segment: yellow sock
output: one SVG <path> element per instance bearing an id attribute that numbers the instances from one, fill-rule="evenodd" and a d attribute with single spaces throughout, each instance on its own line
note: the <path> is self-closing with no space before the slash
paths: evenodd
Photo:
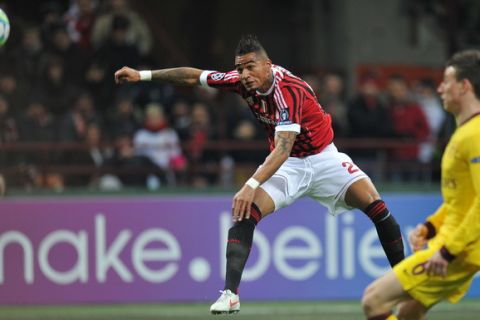
<path id="1" fill-rule="evenodd" d="M 398 320 L 398 318 L 394 315 L 393 314 L 389 316 L 386 320 Z"/>

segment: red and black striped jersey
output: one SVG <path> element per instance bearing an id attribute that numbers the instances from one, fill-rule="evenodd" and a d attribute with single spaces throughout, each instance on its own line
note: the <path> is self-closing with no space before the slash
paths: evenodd
<path id="1" fill-rule="evenodd" d="M 318 102 L 316 97 L 310 86 L 300 78 L 280 66 L 272 65 L 274 81 L 271 87 L 267 92 L 249 91 L 242 85 L 238 72 L 235 70 L 225 73 L 214 71 L 204 71 L 200 77 L 200 83 L 205 86 L 231 91 L 240 94 L 246 101 L 254 115 L 267 131 L 271 151 L 275 148 L 274 139 L 275 131 L 294 131 L 298 133 L 290 157 L 303 157 L 319 153 L 333 140 L 333 132 L 331 124 L 331 116 L 325 112 Z"/>

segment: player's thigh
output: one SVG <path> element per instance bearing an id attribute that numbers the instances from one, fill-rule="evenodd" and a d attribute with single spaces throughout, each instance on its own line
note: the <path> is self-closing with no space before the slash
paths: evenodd
<path id="1" fill-rule="evenodd" d="M 312 174 L 304 160 L 299 158 L 288 158 L 277 171 L 274 175 L 261 185 L 259 189 L 264 192 L 257 192 L 258 200 L 261 202 L 266 214 L 276 211 L 291 204 L 299 198 L 303 196 L 308 187 Z"/>
<path id="2" fill-rule="evenodd" d="M 363 301 L 365 305 L 378 306 L 382 306 L 386 305 L 390 308 L 399 303 L 403 301 L 407 300 L 411 298 L 404 290 L 402 285 L 399 281 L 396 275 L 392 270 L 374 281 L 367 287 L 364 293 Z"/>
<path id="3" fill-rule="evenodd" d="M 312 182 L 309 187 L 307 194 L 312 198 L 328 208 L 329 213 L 334 215 L 354 208 L 346 203 L 345 198 L 347 190 L 353 185 L 362 180 L 369 180 L 367 175 L 356 166 L 348 155 L 338 152 L 334 145 L 327 148 L 319 154 L 309 157 L 308 160 L 311 165 L 313 172 Z"/>

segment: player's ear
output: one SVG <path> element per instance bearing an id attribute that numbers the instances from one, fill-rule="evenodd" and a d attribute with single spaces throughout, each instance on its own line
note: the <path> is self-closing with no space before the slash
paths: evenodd
<path id="1" fill-rule="evenodd" d="M 469 91 L 473 91 L 473 87 L 471 83 L 468 79 L 464 79 L 462 80 L 463 88 L 463 93 L 465 93 Z"/>

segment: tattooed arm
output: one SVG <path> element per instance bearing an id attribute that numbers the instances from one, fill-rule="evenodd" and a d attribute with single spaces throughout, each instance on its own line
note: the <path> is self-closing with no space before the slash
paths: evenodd
<path id="1" fill-rule="evenodd" d="M 157 70 L 153 70 L 149 76 L 152 80 L 156 80 L 160 82 L 174 85 L 183 86 L 192 86 L 199 85 L 199 79 L 201 74 L 203 70 L 187 67 L 181 67 L 177 68 L 163 69 Z M 117 84 L 121 83 L 130 82 L 136 82 L 142 80 L 141 75 L 141 71 L 136 70 L 128 67 L 124 67 L 115 72 L 115 80 Z M 146 72 L 151 72 L 149 71 L 143 71 Z"/>
<path id="2" fill-rule="evenodd" d="M 280 167 L 287 159 L 290 155 L 297 133 L 292 131 L 278 131 L 275 136 L 275 149 L 267 157 L 262 165 L 255 173 L 250 180 L 254 180 L 261 184 L 269 179 Z M 233 199 L 232 206 L 232 215 L 234 221 L 241 221 L 244 217 L 249 219 L 251 205 L 254 200 L 256 189 L 250 185 L 248 181 L 236 194 Z M 267 214 L 270 212 L 263 212 L 263 214 Z"/>
<path id="3" fill-rule="evenodd" d="M 297 133 L 292 131 L 280 131 L 275 133 L 275 149 L 268 155 L 263 164 L 252 177 L 261 184 L 270 178 L 280 167 L 286 160 L 290 155 L 291 151 L 297 135 Z"/>

